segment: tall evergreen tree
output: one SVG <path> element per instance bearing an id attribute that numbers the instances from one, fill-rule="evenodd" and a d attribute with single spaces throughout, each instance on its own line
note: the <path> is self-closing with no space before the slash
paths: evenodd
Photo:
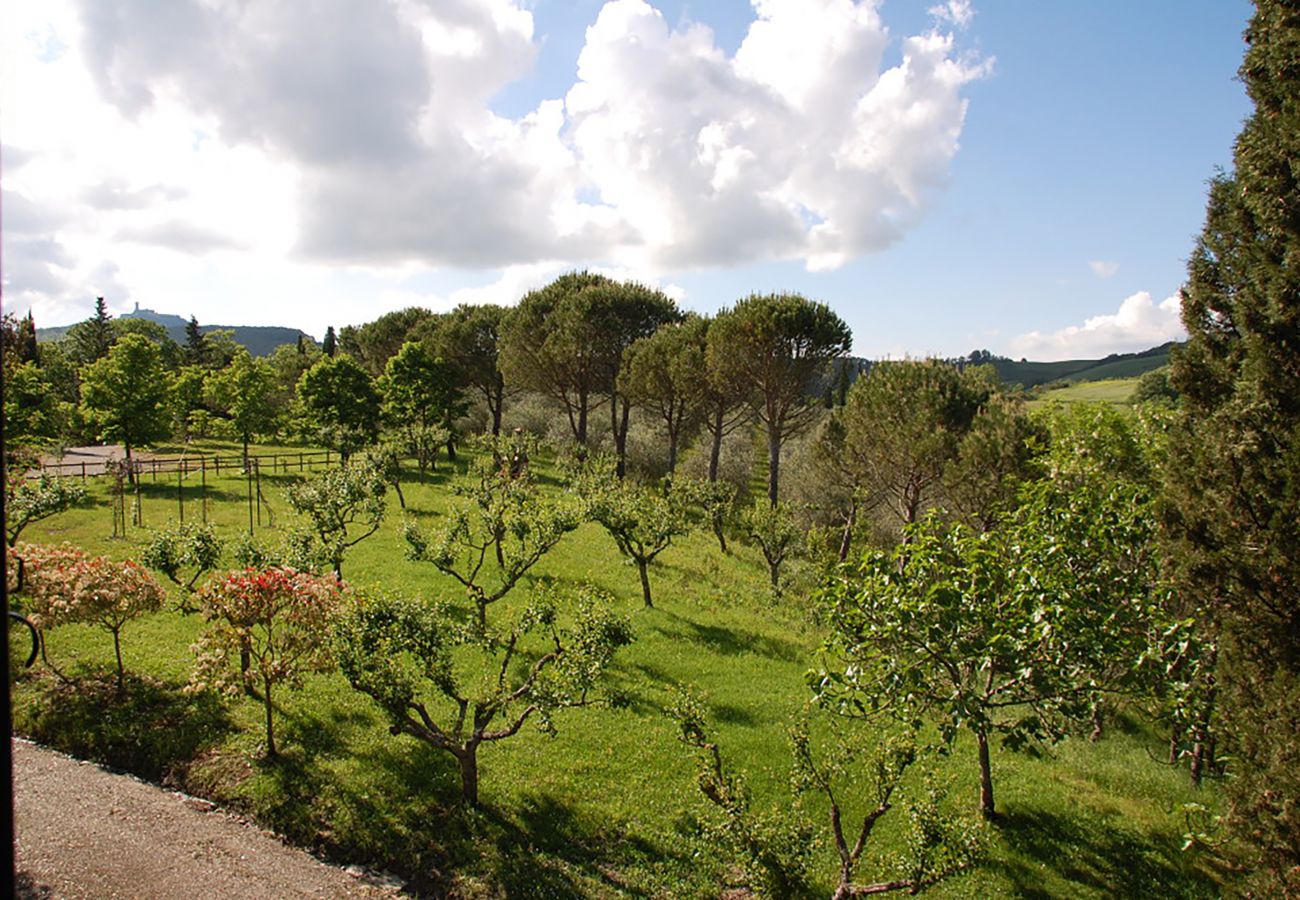
<path id="1" fill-rule="evenodd" d="M 40 358 L 33 313 L 29 310 L 27 316 L 18 322 L 17 339 L 17 352 L 19 362 L 24 362 L 40 363 Z"/>
<path id="2" fill-rule="evenodd" d="M 1232 743 L 1231 825 L 1256 853 L 1260 894 L 1290 896 L 1300 892 L 1300 182 L 1300 5 L 1293 0 L 1256 0 L 1256 10 L 1245 36 L 1248 47 L 1240 74 L 1255 108 L 1235 143 L 1233 172 L 1216 176 L 1211 186 L 1205 226 L 1189 262 L 1189 278 L 1183 292 L 1182 314 L 1190 342 L 1174 358 L 1170 379 L 1183 398 L 1181 426 L 1172 443 L 1170 525 L 1185 590 L 1205 614 L 1208 636 L 1218 642 L 1218 684 L 1224 736 Z"/>
<path id="3" fill-rule="evenodd" d="M 201 365 L 207 360 L 208 354 L 207 341 L 195 316 L 191 316 L 185 327 L 186 340 L 183 355 L 185 362 L 191 365 Z"/>
<path id="4" fill-rule="evenodd" d="M 337 351 L 337 336 L 334 328 L 332 325 L 328 326 L 323 340 L 322 347 L 324 355 L 328 357 L 334 357 Z"/>
<path id="5" fill-rule="evenodd" d="M 94 316 L 75 325 L 69 330 L 68 338 L 72 345 L 72 356 L 80 365 L 91 363 L 107 355 L 117 336 L 113 321 L 107 310 L 106 302 L 103 297 L 97 297 Z"/>

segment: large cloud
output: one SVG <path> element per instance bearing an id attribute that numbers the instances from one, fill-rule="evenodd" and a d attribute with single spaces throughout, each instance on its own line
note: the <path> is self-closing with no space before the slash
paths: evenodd
<path id="1" fill-rule="evenodd" d="M 1048 334 L 1034 331 L 1016 338 L 1011 343 L 1012 356 L 1044 361 L 1102 357 L 1114 353 L 1138 352 L 1174 340 L 1183 340 L 1187 336 L 1180 320 L 1180 299 L 1175 294 L 1156 304 L 1148 292 L 1140 291 L 1124 299 L 1117 312 L 1088 318 L 1081 326 L 1070 326 Z"/>
<path id="2" fill-rule="evenodd" d="M 239 4 L 176 0 L 163 4 L 81 2 L 83 54 L 104 96 L 126 115 L 139 115 L 165 95 L 213 117 L 224 141 L 254 143 L 291 160 L 301 170 L 300 247 L 307 254 L 345 262 L 401 261 L 486 266 L 560 258 L 650 261 L 666 266 L 726 264 L 779 257 L 804 257 L 812 267 L 832 266 L 896 240 L 923 212 L 926 191 L 943 183 L 967 108 L 959 90 L 983 69 L 954 59 L 952 38 L 936 32 L 904 40 L 902 64 L 880 71 L 890 39 L 873 3 L 844 0 L 754 0 L 757 16 L 735 56 L 728 59 L 702 24 L 672 30 L 644 0 L 612 0 L 587 33 L 576 82 L 561 106 L 551 101 L 517 121 L 491 114 L 486 103 L 502 86 L 526 73 L 535 51 L 531 15 L 510 2 L 378 3 L 326 0 L 305 4 Z"/>

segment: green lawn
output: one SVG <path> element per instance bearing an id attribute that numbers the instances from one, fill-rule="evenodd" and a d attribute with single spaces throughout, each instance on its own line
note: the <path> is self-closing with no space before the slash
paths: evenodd
<path id="1" fill-rule="evenodd" d="M 1110 404 L 1125 409 L 1131 408 L 1130 400 L 1138 382 L 1139 378 L 1118 378 L 1084 382 L 1050 389 L 1037 396 L 1030 404 L 1031 407 L 1038 407 L 1055 401 L 1063 403 L 1080 402 L 1098 402 Z"/>
<path id="2" fill-rule="evenodd" d="M 454 760 L 406 737 L 392 737 L 378 709 L 336 674 L 310 677 L 301 691 L 278 694 L 280 761 L 261 761 L 261 708 L 255 701 L 182 694 L 200 619 L 167 610 L 128 625 L 122 635 L 130 689 L 119 699 L 96 674 L 112 663 L 109 634 L 69 624 L 48 635 L 49 660 L 77 683 L 64 687 L 41 665 L 15 684 L 15 728 L 43 742 L 206 795 L 337 859 L 391 869 L 421 889 L 463 897 L 717 897 L 734 871 L 700 833 L 699 819 L 709 813 L 695 784 L 695 763 L 664 713 L 673 686 L 690 684 L 705 696 L 727 761 L 745 776 L 759 808 L 791 809 L 785 725 L 809 698 L 804 673 L 814 665 L 821 636 L 798 586 L 779 605 L 772 602 L 761 557 L 737 541 L 725 557 L 707 532 L 681 538 L 650 570 L 657 609 L 642 608 L 636 570 L 620 558 L 610 537 L 590 523 L 567 537 L 537 568 L 538 576 L 602 586 L 633 623 L 637 640 L 618 657 L 613 678 L 626 700 L 622 706 L 562 712 L 554 738 L 531 728 L 481 751 L 481 810 L 461 811 Z M 995 753 L 994 778 L 1003 819 L 988 831 L 989 856 L 978 871 L 933 890 L 938 897 L 1217 897 L 1225 888 L 1208 858 L 1181 851 L 1182 802 L 1218 803 L 1214 787 L 1193 791 L 1185 771 L 1157 763 L 1161 740 L 1137 720 L 1123 718 L 1100 743 L 1072 739 L 1032 756 Z M 362 589 L 460 601 L 464 592 L 428 565 L 406 560 L 398 530 L 402 515 L 392 497 L 388 520 L 379 533 L 352 550 L 343 574 Z M 30 527 L 23 540 L 73 543 L 118 558 L 132 558 L 147 532 L 132 527 L 126 540 L 114 540 L 106 479 L 92 482 L 92 504 Z M 936 765 L 954 811 L 973 814 L 978 796 L 973 742 L 962 742 Z M 247 481 L 224 476 L 208 480 L 208 516 L 227 538 L 248 527 Z M 404 486 L 409 514 L 432 526 L 449 505 L 446 465 L 425 484 L 411 475 Z M 905 803 L 883 820 L 863 879 L 889 877 L 888 857 L 901 849 L 906 822 Z M 824 809 L 810 800 L 805 809 L 819 827 L 813 893 L 829 896 L 836 866 Z M 294 475 L 262 475 L 269 506 L 256 536 L 273 541 L 290 517 L 282 488 Z M 154 527 L 177 517 L 176 482 L 142 485 L 143 520 Z M 499 622 L 526 599 L 527 583 L 489 612 Z M 201 516 L 198 484 L 186 483 L 186 518 Z"/>

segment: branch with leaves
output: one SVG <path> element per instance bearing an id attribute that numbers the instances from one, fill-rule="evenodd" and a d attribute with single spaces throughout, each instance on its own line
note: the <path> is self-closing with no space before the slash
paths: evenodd
<path id="1" fill-rule="evenodd" d="M 567 628 L 561 625 L 559 596 L 546 591 L 504 632 L 487 632 L 459 621 L 452 610 L 440 605 L 388 598 L 359 601 L 341 621 L 336 631 L 335 651 L 345 677 L 354 688 L 370 696 L 390 717 L 392 734 L 407 734 L 457 759 L 465 803 L 478 804 L 478 753 L 480 746 L 513 737 L 532 718 L 546 731 L 554 731 L 552 716 L 557 710 L 591 705 L 609 699 L 599 691 L 605 671 L 617 650 L 631 641 L 630 624 L 608 611 L 609 598 L 592 588 L 583 588 L 575 599 L 576 612 Z"/>

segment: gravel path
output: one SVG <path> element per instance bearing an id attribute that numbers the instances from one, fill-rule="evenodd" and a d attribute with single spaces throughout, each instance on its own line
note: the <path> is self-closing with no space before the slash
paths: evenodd
<path id="1" fill-rule="evenodd" d="M 394 881 L 330 866 L 204 801 L 154 786 L 127 775 L 116 774 L 19 739 L 11 741 L 14 762 L 16 897 L 110 900 L 114 898 L 258 898 L 388 898 L 404 896 Z"/>

